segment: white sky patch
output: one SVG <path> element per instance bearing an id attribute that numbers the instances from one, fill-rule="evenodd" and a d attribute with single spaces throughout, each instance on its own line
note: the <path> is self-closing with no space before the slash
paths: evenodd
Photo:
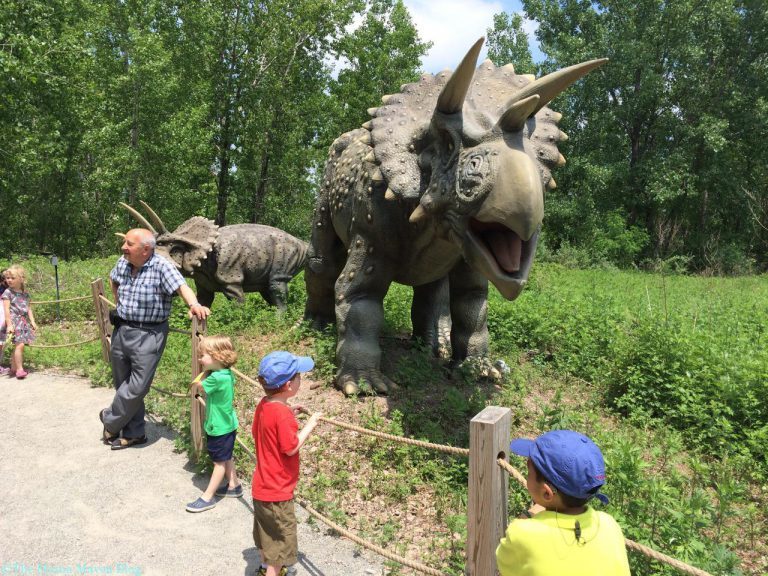
<path id="1" fill-rule="evenodd" d="M 493 27 L 493 15 L 505 11 L 509 13 L 521 10 L 519 1 L 513 0 L 445 0 L 439 3 L 432 0 L 403 0 L 423 41 L 433 41 L 433 46 L 422 61 L 422 70 L 433 74 L 446 69 L 455 69 L 465 54 L 478 38 L 487 36 L 488 29 Z M 528 34 L 532 55 L 535 61 L 543 59 L 535 40 L 535 31 L 539 25 L 534 21 L 524 20 L 524 30 Z M 478 60 L 478 64 L 487 57 L 487 49 L 483 47 Z"/>
<path id="2" fill-rule="evenodd" d="M 455 69 L 465 54 L 478 38 L 486 36 L 488 28 L 492 27 L 494 14 L 504 11 L 504 7 L 500 1 L 474 0 L 446 0 L 439 2 L 432 0 L 403 0 L 409 11 L 423 41 L 433 41 L 433 46 L 421 62 L 423 70 L 430 73 L 437 73 L 444 69 Z M 487 52 L 484 47 L 478 61 L 486 59 Z"/>
<path id="3" fill-rule="evenodd" d="M 528 36 L 532 56 L 535 62 L 543 60 L 544 56 L 539 49 L 534 35 L 539 24 L 532 20 L 525 19 L 520 0 L 445 0 L 439 3 L 434 0 L 403 0 L 422 41 L 432 41 L 434 47 L 422 58 L 422 71 L 435 74 L 445 69 L 455 69 L 471 46 L 481 37 L 487 37 L 487 30 L 493 26 L 493 16 L 503 11 L 509 13 L 520 12 L 523 17 L 523 28 Z M 344 58 L 334 62 L 329 58 L 326 62 L 333 69 L 333 76 L 337 77 L 339 70 L 346 68 L 349 64 Z M 347 28 L 347 32 L 352 32 L 362 24 L 364 16 L 359 14 Z M 478 64 L 487 58 L 487 48 L 484 46 L 478 59 Z"/>

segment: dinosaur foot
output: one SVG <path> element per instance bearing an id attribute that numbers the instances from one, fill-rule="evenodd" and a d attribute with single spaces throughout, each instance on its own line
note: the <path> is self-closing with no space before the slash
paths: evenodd
<path id="1" fill-rule="evenodd" d="M 504 380 L 511 370 L 501 358 L 494 362 L 486 356 L 476 356 L 466 358 L 462 361 L 451 361 L 448 366 L 451 371 L 452 379 L 461 379 L 474 382 L 483 380 L 498 383 Z"/>
<path id="2" fill-rule="evenodd" d="M 398 388 L 397 384 L 376 369 L 353 370 L 344 373 L 340 372 L 337 376 L 336 383 L 337 387 L 341 390 L 348 396 L 360 394 L 372 394 L 379 393 L 385 395 Z"/>
<path id="3" fill-rule="evenodd" d="M 309 314 L 305 314 L 303 320 L 311 329 L 319 331 L 324 331 L 327 327 L 333 323 L 333 319 L 326 316 L 321 315 Z"/>

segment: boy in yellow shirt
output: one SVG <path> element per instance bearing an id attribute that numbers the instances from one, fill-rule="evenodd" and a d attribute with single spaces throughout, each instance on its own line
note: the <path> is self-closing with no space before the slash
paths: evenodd
<path id="1" fill-rule="evenodd" d="M 510 449 L 515 454 L 526 457 L 528 470 L 527 488 L 534 502 L 546 509 L 530 518 L 512 520 L 496 551 L 497 565 L 501 576 L 547 576 L 558 575 L 579 576 L 626 576 L 630 574 L 624 539 L 621 529 L 609 514 L 595 510 L 587 503 L 595 497 L 605 505 L 609 499 L 598 491 L 605 482 L 605 465 L 600 449 L 587 437 L 572 430 L 554 430 L 539 436 L 536 440 L 518 439 L 511 442 Z"/>

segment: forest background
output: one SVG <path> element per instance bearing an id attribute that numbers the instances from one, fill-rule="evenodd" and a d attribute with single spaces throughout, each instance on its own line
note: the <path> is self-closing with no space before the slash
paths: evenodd
<path id="1" fill-rule="evenodd" d="M 181 1 L 0 0 L 0 214 L 0 243 L 5 257 L 52 252 L 69 259 L 115 253 L 114 233 L 130 225 L 118 202 L 148 201 L 170 227 L 195 214 L 213 218 L 219 225 L 260 221 L 307 239 L 317 183 L 327 148 L 336 136 L 365 122 L 367 110 L 405 82 L 415 81 L 429 44 L 421 41 L 406 7 L 398 0 L 273 0 L 259 4 L 241 0 Z M 559 188 L 548 192 L 543 249 L 579 265 L 609 263 L 624 267 L 670 262 L 682 270 L 734 275 L 768 269 L 768 147 L 763 145 L 768 132 L 768 15 L 762 0 L 604 2 L 524 0 L 524 16 L 538 23 L 536 38 L 545 59 L 534 64 L 520 14 L 498 13 L 488 27 L 489 57 L 497 64 L 514 63 L 518 73 L 543 74 L 590 58 L 609 57 L 611 62 L 556 99 L 551 106 L 564 114 L 561 127 L 571 138 L 561 146 L 569 163 L 555 174 Z"/>

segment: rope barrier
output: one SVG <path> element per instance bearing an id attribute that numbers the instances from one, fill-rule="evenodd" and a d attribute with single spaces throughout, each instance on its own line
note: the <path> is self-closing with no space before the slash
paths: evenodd
<path id="1" fill-rule="evenodd" d="M 75 297 L 63 299 L 46 301 L 30 301 L 30 304 L 39 305 L 60 303 L 84 300 L 89 300 L 93 298 L 90 296 L 84 296 L 80 297 Z"/>
<path id="2" fill-rule="evenodd" d="M 233 367 L 230 367 L 230 370 L 237 376 L 253 385 L 260 386 L 260 383 L 257 381 L 238 370 Z"/>
<path id="3" fill-rule="evenodd" d="M 108 306 L 112 308 L 116 308 L 117 307 L 116 304 L 115 304 L 103 296 L 104 295 L 99 294 L 98 296 L 100 300 L 107 304 Z"/>
<path id="4" fill-rule="evenodd" d="M 365 540 L 348 531 L 323 515 L 318 512 L 305 500 L 297 498 L 297 502 L 309 512 L 313 516 L 320 520 L 324 523 L 343 536 L 362 546 L 371 550 L 384 557 L 414 569 L 420 572 L 436 576 L 442 576 L 443 572 L 414 561 L 398 556 L 390 552 L 383 548 Z"/>
<path id="5" fill-rule="evenodd" d="M 516 469 L 509 464 L 504 458 L 500 458 L 496 460 L 500 466 L 504 469 L 520 483 L 523 487 L 527 487 L 527 481 L 525 477 Z"/>
<path id="6" fill-rule="evenodd" d="M 240 438 L 236 437 L 236 440 L 243 450 L 250 456 L 251 460 L 255 463 L 257 459 L 255 455 L 249 448 Z"/>
<path id="7" fill-rule="evenodd" d="M 655 560 L 668 564 L 673 567 L 682 572 L 696 576 L 713 576 L 705 571 L 689 565 L 681 561 L 666 555 L 629 539 L 625 539 L 625 543 L 627 548 L 634 551 L 639 552 Z"/>
<path id="8" fill-rule="evenodd" d="M 179 333 L 182 334 L 190 336 L 192 336 L 192 332 L 190 331 L 183 330 L 174 328 L 169 328 L 169 332 Z"/>
<path id="9" fill-rule="evenodd" d="M 638 543 L 629 539 L 625 539 L 625 545 L 630 550 L 641 553 L 653 559 L 669 565 L 682 572 L 696 576 L 713 576 L 707 572 L 687 564 L 681 561 L 666 555 L 644 545 Z M 504 459 L 500 457 L 497 461 L 500 466 L 507 471 L 523 486 L 527 486 L 527 482 L 524 476 Z"/>
<path id="10" fill-rule="evenodd" d="M 431 443 L 385 433 L 370 430 L 350 424 L 345 423 L 325 417 L 320 417 L 319 420 L 333 425 L 342 428 L 377 437 L 430 449 L 432 449 L 456 455 L 469 456 L 469 449 L 461 448 L 451 446 Z"/>
<path id="11" fill-rule="evenodd" d="M 72 347 L 77 346 L 99 340 L 99 335 L 89 339 L 71 343 L 51 345 L 28 344 L 26 345 L 32 348 L 49 349 Z"/>
<path id="12" fill-rule="evenodd" d="M 152 390 L 155 390 L 161 393 L 172 397 L 179 398 L 187 398 L 190 397 L 186 394 L 176 393 L 168 391 L 154 385 L 152 385 Z"/>

